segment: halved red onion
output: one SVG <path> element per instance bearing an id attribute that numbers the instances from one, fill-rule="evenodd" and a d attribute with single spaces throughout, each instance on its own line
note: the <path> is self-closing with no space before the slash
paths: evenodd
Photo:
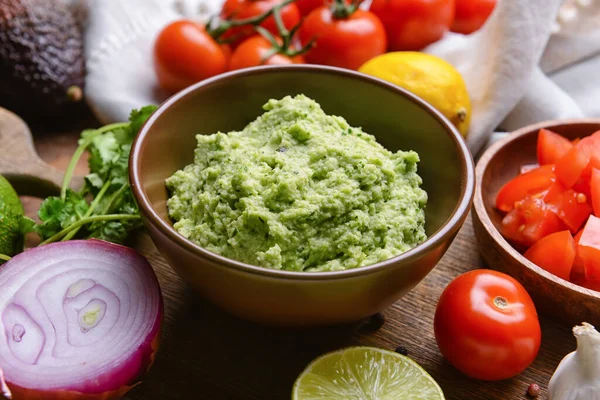
<path id="1" fill-rule="evenodd" d="M 9 390 L 14 400 L 49 399 L 107 399 L 120 398 L 152 364 L 158 343 L 163 310 L 163 303 L 157 278 L 147 260 L 133 249 L 99 240 L 75 240 L 41 246 L 17 255 L 0 267 L 0 392 Z"/>

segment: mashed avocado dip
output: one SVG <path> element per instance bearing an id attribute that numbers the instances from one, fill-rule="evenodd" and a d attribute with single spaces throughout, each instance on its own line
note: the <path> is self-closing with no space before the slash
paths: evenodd
<path id="1" fill-rule="evenodd" d="M 326 115 L 318 103 L 303 95 L 268 101 L 263 107 L 266 112 L 240 131 L 198 136 L 194 163 L 177 172 L 165 181 L 171 194 L 167 206 L 176 230 L 209 251 L 257 266 L 294 271 L 335 271 L 364 266 L 391 258 L 416 246 L 426 239 L 424 209 L 427 199 L 427 193 L 419 187 L 423 180 L 417 175 L 418 154 L 412 151 L 392 153 L 378 144 L 373 136 L 349 125 L 342 117 Z"/>

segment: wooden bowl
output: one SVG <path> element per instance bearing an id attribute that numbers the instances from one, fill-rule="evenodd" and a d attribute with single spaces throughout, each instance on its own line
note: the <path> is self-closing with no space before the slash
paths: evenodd
<path id="1" fill-rule="evenodd" d="M 600 119 L 584 119 L 582 120 L 550 121 L 528 126 L 514 132 L 488 149 L 481 157 L 476 168 L 476 191 L 472 216 L 475 233 L 482 258 L 490 268 L 505 272 L 514 277 L 525 287 L 533 299 L 539 312 L 568 325 L 575 325 L 584 321 L 600 326 L 600 292 L 584 288 L 569 282 L 548 272 L 529 261 L 521 254 L 500 234 L 499 229 L 504 214 L 494 207 L 496 196 L 501 187 L 518 174 L 521 165 L 536 163 L 536 143 L 539 129 L 547 128 L 570 139 L 587 136 L 600 129 Z"/>

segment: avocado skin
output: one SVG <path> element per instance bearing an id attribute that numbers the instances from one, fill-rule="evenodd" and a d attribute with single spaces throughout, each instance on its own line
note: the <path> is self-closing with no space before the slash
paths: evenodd
<path id="1" fill-rule="evenodd" d="M 74 102 L 67 93 L 69 88 L 75 86 L 83 89 L 85 74 L 82 34 L 71 12 L 62 2 L 54 0 L 0 0 L 0 106 L 24 116 L 58 116 L 73 109 Z"/>

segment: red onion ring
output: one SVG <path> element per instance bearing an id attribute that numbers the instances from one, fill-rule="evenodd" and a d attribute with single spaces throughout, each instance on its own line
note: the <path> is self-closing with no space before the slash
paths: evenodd
<path id="1" fill-rule="evenodd" d="M 94 239 L 69 241 L 40 246 L 17 255 L 0 267 L 0 392 L 10 390 L 13 399 L 105 399 L 121 397 L 151 365 L 157 348 L 163 311 L 163 303 L 157 278 L 147 260 L 133 249 Z"/>

